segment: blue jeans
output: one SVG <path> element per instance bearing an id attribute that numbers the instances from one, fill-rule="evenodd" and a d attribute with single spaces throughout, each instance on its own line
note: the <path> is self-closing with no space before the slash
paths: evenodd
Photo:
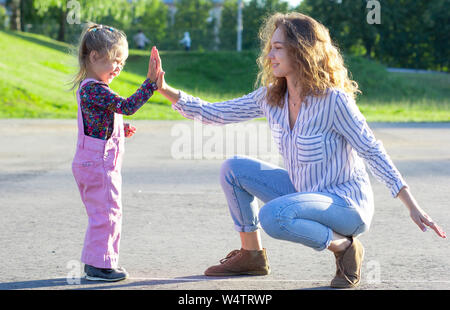
<path id="1" fill-rule="evenodd" d="M 267 234 L 274 238 L 300 243 L 319 251 L 327 248 L 332 240 L 333 231 L 345 236 L 356 236 L 367 230 L 369 226 L 364 223 L 355 207 L 347 204 L 344 200 L 336 195 L 324 192 L 304 193 L 297 192 L 290 180 L 287 170 L 259 160 L 242 156 L 235 156 L 222 163 L 220 176 L 222 185 L 236 230 L 240 232 L 252 232 L 262 227 Z M 258 211 L 257 197 L 266 204 Z"/>

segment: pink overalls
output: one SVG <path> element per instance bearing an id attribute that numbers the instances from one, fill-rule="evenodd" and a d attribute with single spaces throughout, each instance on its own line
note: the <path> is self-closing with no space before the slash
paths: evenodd
<path id="1" fill-rule="evenodd" d="M 84 135 L 84 127 L 80 103 L 79 89 L 77 93 L 78 111 L 78 139 L 76 153 L 72 163 L 72 170 L 89 218 L 81 259 L 83 263 L 99 268 L 118 268 L 119 246 L 121 234 L 122 214 L 121 189 L 122 182 L 121 171 L 124 148 L 124 128 L 122 115 L 115 113 L 114 118 L 114 130 L 109 140 L 103 140 Z M 80 89 L 85 83 L 96 80 L 87 79 L 80 84 Z"/>

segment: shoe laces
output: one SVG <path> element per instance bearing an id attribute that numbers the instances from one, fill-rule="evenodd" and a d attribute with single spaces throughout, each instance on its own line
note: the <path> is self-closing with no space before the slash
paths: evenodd
<path id="1" fill-rule="evenodd" d="M 337 261 L 337 271 L 336 275 L 339 275 L 343 277 L 349 284 L 353 284 L 352 280 L 350 279 L 349 278 L 345 272 L 345 269 L 343 265 L 342 257 L 340 257 Z"/>
<path id="2" fill-rule="evenodd" d="M 239 254 L 240 254 L 240 250 L 235 250 L 231 251 L 229 254 L 228 253 L 226 257 L 220 260 L 220 263 L 223 264 L 233 257 L 234 257 Z"/>

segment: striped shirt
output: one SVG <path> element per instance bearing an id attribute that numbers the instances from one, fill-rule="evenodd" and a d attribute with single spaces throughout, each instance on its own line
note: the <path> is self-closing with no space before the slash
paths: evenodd
<path id="1" fill-rule="evenodd" d="M 364 160 L 373 175 L 388 187 L 393 197 L 397 196 L 401 188 L 407 185 L 387 154 L 381 142 L 376 139 L 353 99 L 344 92 L 337 89 L 328 89 L 325 95 L 319 97 L 307 96 L 303 102 L 292 130 L 289 125 L 288 93 L 286 92 L 283 107 L 268 105 L 266 99 L 266 88 L 262 87 L 243 97 L 221 102 L 209 103 L 180 91 L 180 100 L 171 106 L 188 119 L 200 119 L 203 123 L 219 125 L 240 122 L 264 116 L 268 120 L 272 135 L 283 159 L 291 181 L 298 192 L 323 192 L 335 194 L 343 198 L 346 202 L 359 210 L 362 218 L 370 223 L 373 213 L 373 194 L 369 178 L 365 168 Z"/>

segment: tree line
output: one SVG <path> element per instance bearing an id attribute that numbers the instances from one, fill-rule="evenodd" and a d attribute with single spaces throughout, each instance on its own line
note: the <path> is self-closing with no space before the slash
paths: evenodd
<path id="1" fill-rule="evenodd" d="M 345 54 L 358 55 L 378 60 L 389 66 L 449 71 L 450 29 L 450 0 L 380 0 L 376 1 L 362 0 L 303 0 L 297 8 L 290 8 L 284 0 L 243 0 L 242 14 L 243 18 L 242 49 L 259 49 L 258 31 L 263 19 L 274 12 L 298 11 L 311 16 L 327 26 L 335 43 Z M 179 41 L 185 31 L 189 31 L 192 39 L 192 50 L 236 50 L 238 0 L 223 0 L 220 18 L 210 13 L 215 5 L 211 0 L 175 0 L 176 13 L 174 17 L 162 0 L 117 0 L 113 1 L 93 0 L 7 0 L 6 5 L 12 13 L 9 19 L 9 28 L 43 34 L 61 41 L 75 43 L 80 33 L 83 22 L 90 21 L 109 25 L 124 30 L 130 38 L 140 29 L 161 49 L 181 49 Z M 0 8 L 0 25 L 4 25 L 5 12 Z M 369 21 L 373 14 L 378 14 L 378 21 Z M 134 42 L 129 40 L 132 48 Z"/>
<path id="2" fill-rule="evenodd" d="M 449 71 L 450 31 L 450 0 L 380 0 L 376 1 L 356 0 L 304 0 L 301 5 L 302 11 L 318 20 L 328 27 L 331 35 L 341 49 L 349 54 L 360 55 L 377 60 L 387 65 L 397 67 L 425 69 Z M 380 23 L 368 23 L 367 17 L 375 8 L 374 3 L 379 7 Z"/>

